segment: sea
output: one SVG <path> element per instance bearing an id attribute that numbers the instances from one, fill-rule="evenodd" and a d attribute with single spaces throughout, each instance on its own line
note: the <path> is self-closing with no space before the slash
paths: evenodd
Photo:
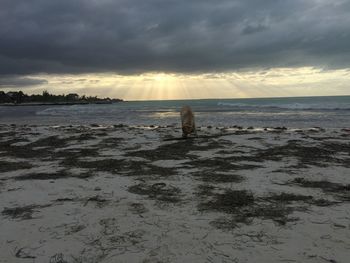
<path id="1" fill-rule="evenodd" d="M 277 127 L 300 128 L 320 127 L 325 128 L 350 128 L 350 96 L 325 96 L 323 97 L 301 97 L 279 98 L 231 99 L 172 100 L 142 101 L 128 101 L 112 104 L 63 105 L 17 106 L 0 106 L 0 124 L 9 124 L 50 125 L 88 125 L 92 124 L 105 125 L 115 125 L 122 124 L 134 126 L 160 126 L 171 125 L 180 126 L 180 118 L 179 111 L 183 105 L 190 105 L 194 112 L 197 126 L 209 126 L 226 127 L 236 125 L 246 127 Z"/>

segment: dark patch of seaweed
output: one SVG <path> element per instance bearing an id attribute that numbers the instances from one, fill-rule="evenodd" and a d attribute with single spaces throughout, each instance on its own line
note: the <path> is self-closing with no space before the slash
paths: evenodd
<path id="1" fill-rule="evenodd" d="M 19 158 L 39 158 L 52 159 L 54 155 L 54 151 L 59 148 L 64 147 L 72 138 L 58 138 L 58 136 L 49 136 L 49 137 L 38 139 L 38 140 L 28 144 L 19 146 L 13 145 L 14 143 L 24 141 L 21 139 L 16 139 L 5 142 L 0 142 L 1 149 L 5 154 L 7 156 L 11 156 Z M 39 147 L 41 149 L 35 149 Z"/>
<path id="2" fill-rule="evenodd" d="M 289 203 L 297 201 L 304 201 L 304 202 L 312 200 L 314 198 L 311 196 L 307 196 L 298 194 L 290 193 L 281 193 L 279 194 L 273 194 L 266 198 L 265 199 L 265 200 L 272 201 L 276 202 Z"/>
<path id="3" fill-rule="evenodd" d="M 202 199 L 202 198 L 206 198 L 213 195 L 213 191 L 217 188 L 216 187 L 210 184 L 200 184 L 202 185 L 198 185 L 195 193 L 198 197 Z"/>
<path id="4" fill-rule="evenodd" d="M 198 205 L 198 209 L 203 212 L 208 211 L 212 211 L 221 212 L 231 216 L 227 217 L 221 217 L 211 222 L 211 224 L 220 229 L 226 229 L 238 227 L 241 224 L 250 224 L 253 220 L 255 218 L 266 220 L 272 220 L 278 224 L 283 225 L 289 222 L 298 220 L 298 218 L 291 218 L 289 215 L 296 211 L 306 211 L 309 204 L 320 206 L 325 206 L 335 204 L 331 202 L 323 199 L 315 199 L 311 196 L 299 195 L 300 194 L 287 193 L 273 194 L 269 196 L 261 198 L 255 198 L 251 192 L 244 190 L 236 190 L 226 189 L 220 193 L 215 193 L 213 186 L 203 185 L 200 190 L 195 194 L 202 200 Z"/>
<path id="5" fill-rule="evenodd" d="M 91 169 L 96 171 L 100 171 L 109 172 L 115 174 L 125 175 L 130 176 L 146 176 L 165 177 L 173 175 L 177 172 L 174 168 L 161 167 L 147 163 L 149 162 L 139 161 L 134 161 L 122 159 L 106 159 L 91 161 L 83 161 L 77 158 L 66 158 L 61 162 L 64 166 L 82 168 Z"/>
<path id="6" fill-rule="evenodd" d="M 33 165 L 27 162 L 16 162 L 0 161 L 0 172 L 7 172 L 14 171 L 22 169 L 29 169 L 33 167 Z"/>
<path id="7" fill-rule="evenodd" d="M 38 173 L 32 173 L 14 177 L 14 179 L 18 181 L 33 180 L 46 180 L 65 179 L 72 178 L 72 177 L 76 178 L 85 179 L 94 175 L 90 172 L 87 172 L 78 174 L 74 174 L 69 172 L 66 170 L 62 170 L 52 173 L 42 173 L 44 172 Z"/>
<path id="8" fill-rule="evenodd" d="M 220 158 L 200 159 L 194 160 L 187 163 L 189 165 L 197 167 L 203 167 L 207 169 L 224 172 L 238 170 L 248 170 L 262 167 L 259 165 L 242 163 L 238 163 L 238 162 L 235 157 L 222 157 L 224 158 Z"/>
<path id="9" fill-rule="evenodd" d="M 316 146 L 307 146 L 303 141 L 289 140 L 286 145 L 276 146 L 266 149 L 257 150 L 253 155 L 256 160 L 265 161 L 265 160 L 280 161 L 284 158 L 289 157 L 294 157 L 299 161 L 299 165 L 304 167 L 306 165 L 327 166 L 329 162 L 333 163 L 337 163 L 343 165 L 349 165 L 349 160 L 345 159 L 337 158 L 336 155 L 340 152 L 345 152 L 349 153 L 350 149 L 349 144 L 329 143 L 324 143 L 320 145 Z"/>
<path id="10" fill-rule="evenodd" d="M 201 180 L 205 182 L 220 183 L 239 183 L 243 181 L 244 179 L 245 178 L 241 176 L 236 174 L 230 173 L 220 173 L 214 169 L 212 170 L 206 170 L 193 173 L 192 175 L 196 177 L 196 178 L 200 178 Z"/>
<path id="11" fill-rule="evenodd" d="M 199 204 L 199 211 L 212 210 L 228 213 L 234 213 L 238 211 L 238 209 L 244 206 L 252 205 L 254 202 L 254 198 L 253 194 L 245 190 L 234 190 L 228 189 L 223 193 L 214 195 L 212 200 Z"/>
<path id="12" fill-rule="evenodd" d="M 29 206 L 25 206 L 19 207 L 21 206 L 16 207 L 8 208 L 10 207 L 5 207 L 2 212 L 2 215 L 6 217 L 9 217 L 13 219 L 17 219 L 26 220 L 34 218 L 32 216 L 34 212 L 41 208 L 49 207 L 51 205 L 27 205 Z"/>
<path id="13" fill-rule="evenodd" d="M 328 194 L 330 194 L 339 199 L 343 201 L 350 201 L 350 184 L 345 185 L 345 184 L 336 183 L 325 180 L 315 181 L 308 180 L 304 178 L 296 178 L 290 182 L 288 183 L 293 184 L 295 184 L 302 187 L 309 188 L 315 188 L 320 189 L 324 192 Z"/>
<path id="14" fill-rule="evenodd" d="M 170 186 L 172 185 L 167 185 L 164 183 L 156 183 L 152 185 L 142 183 L 140 184 L 135 185 L 128 187 L 128 191 L 135 194 L 144 195 L 151 199 L 154 199 L 160 201 L 171 203 L 176 203 L 181 201 L 180 195 L 181 191 L 178 187 Z"/>
<path id="15" fill-rule="evenodd" d="M 117 138 L 113 137 L 111 138 L 106 138 L 102 140 L 99 144 L 99 146 L 103 148 L 106 147 L 111 148 L 120 146 L 120 144 L 125 140 L 122 138 Z"/>
<path id="16" fill-rule="evenodd" d="M 195 160 L 196 156 L 188 153 L 191 151 L 203 151 L 223 147 L 220 143 L 214 140 L 204 140 L 202 139 L 197 141 L 191 140 L 185 140 L 174 143 L 162 145 L 155 149 L 151 150 L 144 150 L 128 152 L 127 156 L 141 157 L 152 161 L 161 160 L 180 160 L 188 158 Z"/>

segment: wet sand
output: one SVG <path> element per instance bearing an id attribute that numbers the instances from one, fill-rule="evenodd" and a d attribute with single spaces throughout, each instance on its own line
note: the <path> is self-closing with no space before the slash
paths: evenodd
<path id="1" fill-rule="evenodd" d="M 180 141 L 181 131 L 178 127 L 134 127 L 121 125 L 109 126 L 54 126 L 0 125 L 0 262 L 238 262 L 347 262 L 350 252 L 350 131 L 343 129 L 299 129 L 272 128 L 262 129 L 234 127 L 200 127 L 199 137 Z"/>

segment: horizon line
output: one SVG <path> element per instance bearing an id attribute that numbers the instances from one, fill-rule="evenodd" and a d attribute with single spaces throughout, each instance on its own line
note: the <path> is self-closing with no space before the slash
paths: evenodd
<path id="1" fill-rule="evenodd" d="M 174 99 L 159 99 L 141 100 L 143 99 L 137 100 L 138 99 L 132 100 L 124 100 L 123 98 L 123 102 L 136 102 L 155 101 L 179 101 L 201 100 L 234 100 L 253 99 L 271 99 L 290 98 L 304 98 L 323 97 L 350 97 L 350 94 L 344 94 L 342 95 L 320 95 L 300 96 L 286 96 L 266 97 L 257 97 L 237 98 L 222 98 L 218 97 L 214 98 L 194 98 Z"/>

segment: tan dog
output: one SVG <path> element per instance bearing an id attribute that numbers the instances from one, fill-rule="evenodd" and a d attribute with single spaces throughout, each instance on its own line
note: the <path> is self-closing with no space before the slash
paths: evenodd
<path id="1" fill-rule="evenodd" d="M 188 106 L 183 106 L 180 113 L 182 125 L 182 129 L 183 133 L 182 135 L 185 139 L 189 134 L 193 133 L 196 135 L 197 135 L 196 130 L 194 118 L 194 115 L 190 107 Z"/>

